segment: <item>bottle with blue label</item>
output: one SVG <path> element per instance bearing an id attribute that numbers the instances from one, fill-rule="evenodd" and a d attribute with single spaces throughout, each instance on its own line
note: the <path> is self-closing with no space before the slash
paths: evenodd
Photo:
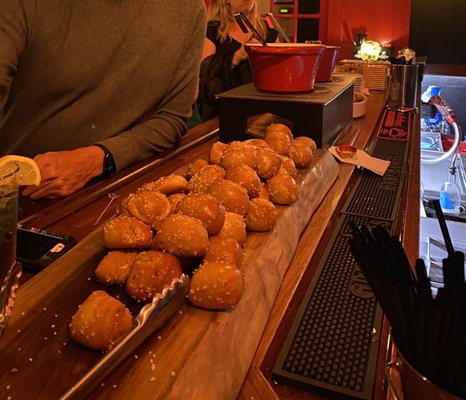
<path id="1" fill-rule="evenodd" d="M 443 212 L 450 214 L 459 214 L 461 207 L 461 192 L 459 187 L 456 181 L 456 168 L 455 164 L 456 158 L 456 154 L 453 159 L 452 163 L 449 167 L 448 176 L 448 180 L 441 186 L 440 193 L 440 204 Z"/>

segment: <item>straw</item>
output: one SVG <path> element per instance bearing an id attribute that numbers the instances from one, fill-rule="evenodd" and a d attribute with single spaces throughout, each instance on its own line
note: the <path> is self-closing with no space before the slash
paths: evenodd
<path id="1" fill-rule="evenodd" d="M 415 336 L 416 350 L 415 364 L 419 366 L 425 365 L 426 339 L 424 333 L 427 329 L 430 323 L 430 318 L 429 318 L 431 311 L 432 294 L 430 284 L 430 280 L 427 275 L 427 271 L 424 262 L 425 261 L 421 259 L 416 260 L 417 294 L 415 307 L 416 323 Z"/>
<path id="2" fill-rule="evenodd" d="M 466 398 L 466 287 L 463 274 L 464 254 L 454 250 L 450 239 L 448 257 L 443 260 L 445 286 L 438 291 L 437 298 L 433 298 L 429 279 L 423 259 L 416 260 L 415 275 L 398 237 L 391 236 L 385 228 L 376 227 L 371 230 L 364 226 L 360 228 L 350 221 L 353 237 L 349 242 L 352 252 L 388 319 L 392 328 L 392 333 L 398 349 L 416 369 L 434 383 L 456 395 Z M 449 236 L 443 216 L 440 210 L 439 218 L 447 245 Z"/>
<path id="3" fill-rule="evenodd" d="M 436 199 L 432 201 L 436 214 L 438 220 L 440 225 L 441 230 L 445 243 L 447 250 L 449 256 L 452 256 L 454 253 L 454 249 L 452 243 L 446 223 L 446 221 L 438 199 Z"/>

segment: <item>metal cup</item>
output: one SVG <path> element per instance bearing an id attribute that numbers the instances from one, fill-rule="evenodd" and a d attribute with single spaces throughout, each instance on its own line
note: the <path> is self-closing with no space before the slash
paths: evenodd
<path id="1" fill-rule="evenodd" d="M 396 400 L 413 400 L 417 399 L 430 400 L 460 400 L 460 398 L 442 389 L 429 380 L 415 369 L 403 356 L 397 349 L 397 360 L 393 362 L 388 363 L 386 367 L 386 375 L 389 386 Z M 392 369 L 398 371 L 400 379 L 402 393 L 398 393 L 397 385 L 392 380 L 391 373 Z"/>
<path id="2" fill-rule="evenodd" d="M 392 64 L 390 70 L 390 79 L 388 99 L 388 107 L 389 109 L 403 112 L 417 110 L 419 77 L 419 65 L 415 64 Z"/>
<path id="3" fill-rule="evenodd" d="M 18 168 L 14 163 L 10 170 L 6 171 L 0 175 L 0 285 L 0 337 L 8 324 L 8 320 L 11 314 L 21 273 L 21 265 L 16 262 L 16 239 L 17 225 L 18 203 L 18 183 L 17 174 Z"/>

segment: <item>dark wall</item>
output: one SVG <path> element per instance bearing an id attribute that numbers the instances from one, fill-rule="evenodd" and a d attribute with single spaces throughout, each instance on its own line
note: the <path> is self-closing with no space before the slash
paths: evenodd
<path id="1" fill-rule="evenodd" d="M 466 64 L 466 0 L 411 0 L 410 41 L 410 47 L 413 48 L 418 56 L 427 56 L 427 62 L 434 64 Z"/>

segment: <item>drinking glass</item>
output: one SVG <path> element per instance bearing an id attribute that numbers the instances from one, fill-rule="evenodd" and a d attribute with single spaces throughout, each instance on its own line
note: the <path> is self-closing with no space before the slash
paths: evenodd
<path id="1" fill-rule="evenodd" d="M 12 310 L 21 272 L 21 264 L 16 262 L 16 238 L 18 203 L 18 182 L 17 177 L 18 167 L 12 163 L 8 170 L 0 173 L 0 286 L 0 336 L 2 335 L 8 323 Z"/>

